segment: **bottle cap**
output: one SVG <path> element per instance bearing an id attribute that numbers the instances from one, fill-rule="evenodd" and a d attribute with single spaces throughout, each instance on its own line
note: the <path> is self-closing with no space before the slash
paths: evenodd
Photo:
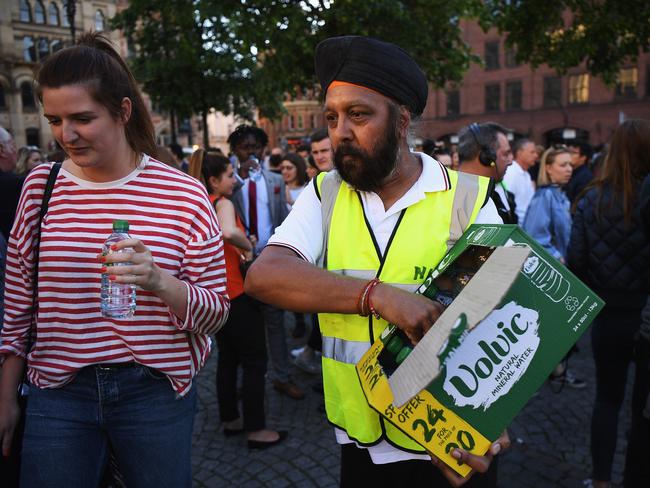
<path id="1" fill-rule="evenodd" d="M 126 220 L 114 220 L 113 223 L 112 228 L 113 226 L 113 231 L 118 232 L 128 232 L 129 228 L 129 222 Z"/>

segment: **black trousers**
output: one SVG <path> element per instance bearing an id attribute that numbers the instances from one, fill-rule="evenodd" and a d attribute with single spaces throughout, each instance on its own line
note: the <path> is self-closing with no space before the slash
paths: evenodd
<path id="1" fill-rule="evenodd" d="M 222 422 L 230 422 L 240 417 L 237 399 L 237 372 L 240 365 L 243 371 L 242 399 L 243 421 L 244 431 L 255 431 L 265 428 L 265 410 L 264 406 L 265 378 L 267 359 L 264 320 L 257 303 L 244 294 L 231 301 L 231 307 L 228 321 L 216 336 L 218 348 L 217 383 L 218 403 Z"/>
<path id="2" fill-rule="evenodd" d="M 591 429 L 591 449 L 594 480 L 610 481 L 613 460 L 617 442 L 619 415 L 624 398 L 629 366 L 633 360 L 634 336 L 640 325 L 640 309 L 617 309 L 606 306 L 592 324 L 592 351 L 596 368 L 596 397 L 593 411 Z"/>
<path id="3" fill-rule="evenodd" d="M 640 339 L 637 343 L 635 362 L 635 376 L 632 403 L 632 420 L 628 440 L 625 465 L 624 482 L 624 488 L 650 487 L 650 464 L 648 460 L 648 449 L 647 444 L 650 439 L 650 341 Z"/>
<path id="4" fill-rule="evenodd" d="M 341 477 L 340 484 L 341 488 L 356 488 L 364 486 L 370 486 L 374 488 L 395 488 L 407 486 L 434 488 L 446 488 L 451 486 L 439 469 L 429 461 L 421 460 L 411 460 L 385 464 L 373 464 L 367 449 L 358 448 L 355 444 L 346 444 L 341 446 Z M 469 488 L 481 488 L 496 487 L 498 455 L 493 461 L 487 473 L 483 474 L 477 473 L 463 486 Z"/>

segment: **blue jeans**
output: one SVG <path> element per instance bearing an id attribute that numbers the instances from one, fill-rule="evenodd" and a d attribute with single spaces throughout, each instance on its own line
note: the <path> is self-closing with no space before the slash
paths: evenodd
<path id="1" fill-rule="evenodd" d="M 196 390 L 195 386 L 182 398 L 178 399 L 167 378 L 151 369 L 139 365 L 132 367 L 109 370 L 91 366 L 81 370 L 72 382 L 60 388 L 42 390 L 31 385 L 26 414 L 26 423 L 22 455 L 21 488 L 57 487 L 76 488 L 93 488 L 98 486 L 106 465 L 110 441 L 119 468 L 129 488 L 168 487 L 191 487 L 191 446 L 193 422 L 196 406 Z"/>

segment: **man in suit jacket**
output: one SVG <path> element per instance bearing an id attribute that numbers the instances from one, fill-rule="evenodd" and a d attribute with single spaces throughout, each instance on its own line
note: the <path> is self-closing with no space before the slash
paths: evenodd
<path id="1" fill-rule="evenodd" d="M 264 170 L 260 164 L 264 150 L 268 143 L 268 137 L 262 129 L 253 126 L 239 125 L 227 140 L 236 159 L 234 162 L 239 184 L 232 197 L 233 204 L 242 221 L 246 226 L 249 234 L 257 239 L 255 250 L 256 256 L 264 248 L 270 237 L 288 214 L 288 207 L 286 203 L 284 181 L 280 175 Z M 261 303 L 267 334 L 267 341 L 271 366 L 269 375 L 276 390 L 294 399 L 300 399 L 304 397 L 302 390 L 292 382 L 289 372 L 289 357 L 286 339 L 283 310 Z"/>

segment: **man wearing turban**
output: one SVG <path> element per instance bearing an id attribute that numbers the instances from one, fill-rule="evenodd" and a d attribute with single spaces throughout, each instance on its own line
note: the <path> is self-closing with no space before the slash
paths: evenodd
<path id="1" fill-rule="evenodd" d="M 319 175 L 300 195 L 287 219 L 278 229 L 246 277 L 246 292 L 265 302 L 300 312 L 318 312 L 323 340 L 323 381 L 328 419 L 336 428 L 337 441 L 342 445 L 341 486 L 454 486 L 466 482 L 441 462 L 434 460 L 417 444 L 374 412 L 365 401 L 354 366 L 390 322 L 398 327 L 416 343 L 442 313 L 443 305 L 412 293 L 423 281 L 413 269 L 433 269 L 470 223 L 501 223 L 495 208 L 487 197 L 489 179 L 453 172 L 425 154 L 410 152 L 407 139 L 413 118 L 421 115 L 425 108 L 428 91 L 426 77 L 412 58 L 396 45 L 366 37 L 348 36 L 326 39 L 315 48 L 315 70 L 325 94 L 325 116 L 334 152 L 335 170 Z M 457 448 L 451 455 L 480 472 L 488 471 L 493 455 L 510 443 L 505 435 L 483 457 Z M 476 476 L 469 480 L 470 486 L 494 486 L 494 477 Z"/>

